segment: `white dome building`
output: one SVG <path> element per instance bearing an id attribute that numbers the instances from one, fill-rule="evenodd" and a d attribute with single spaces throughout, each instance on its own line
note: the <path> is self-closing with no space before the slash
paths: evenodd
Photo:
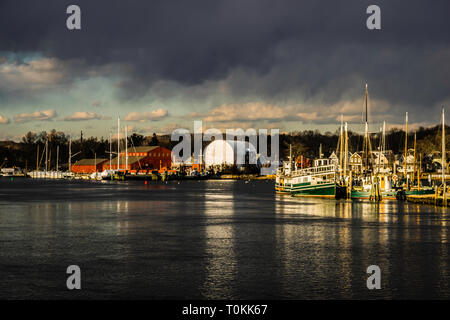
<path id="1" fill-rule="evenodd" d="M 205 149 L 204 156 L 204 163 L 206 167 L 225 165 L 231 165 L 235 164 L 240 167 L 247 162 L 252 163 L 252 158 L 254 165 L 258 158 L 256 149 L 254 145 L 247 142 L 239 141 L 215 140 L 208 145 Z M 239 155 L 238 151 L 240 147 L 244 151 L 242 156 L 240 156 L 244 158 L 240 160 L 240 164 L 237 164 Z M 244 160 L 249 159 L 246 161 Z"/>

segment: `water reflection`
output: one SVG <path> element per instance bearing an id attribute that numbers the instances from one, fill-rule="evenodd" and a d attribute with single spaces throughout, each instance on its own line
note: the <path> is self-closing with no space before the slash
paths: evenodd
<path id="1" fill-rule="evenodd" d="M 87 298 L 123 297 L 148 298 L 270 299 L 331 298 L 449 298 L 450 293 L 448 209 L 393 201 L 376 202 L 282 197 L 273 194 L 273 185 L 267 182 L 213 181 L 170 182 L 166 184 L 120 183 L 100 183 L 96 184 L 49 182 L 28 181 L 3 188 L 0 203 L 0 262 L 5 275 L 0 297 L 68 297 L 64 285 L 64 272 L 59 278 L 53 275 L 75 261 L 84 267 L 86 285 L 80 297 Z M 366 287 L 366 268 L 373 263 L 382 268 L 382 291 L 369 292 Z M 39 288 L 29 288 L 29 283 L 40 283 Z M 44 192 L 38 195 L 35 191 L 37 186 Z"/>
<path id="2" fill-rule="evenodd" d="M 361 291 L 366 267 L 372 264 L 378 264 L 383 270 L 384 286 L 393 289 L 382 294 L 383 298 L 400 297 L 419 297 L 423 292 L 422 286 L 426 286 L 425 290 L 432 291 L 432 287 L 439 287 L 439 293 L 443 293 L 442 286 L 448 290 L 449 285 L 448 268 L 448 252 L 447 239 L 449 230 L 447 226 L 448 216 L 448 209 L 440 208 L 436 210 L 432 207 L 393 201 L 386 201 L 379 203 L 372 203 L 368 201 L 353 201 L 345 200 L 339 201 L 277 196 L 277 214 L 291 223 L 280 226 L 278 232 L 284 243 L 296 243 L 296 247 L 283 246 L 285 273 L 306 272 L 313 274 L 313 283 L 328 284 L 321 288 L 336 297 L 350 297 L 357 298 Z M 293 285 L 288 282 L 287 289 L 294 292 L 298 284 Z M 302 256 L 298 257 L 300 248 L 309 260 L 307 264 Z M 434 269 L 440 276 L 433 276 L 427 268 Z M 294 217 L 300 219 L 300 224 L 290 219 Z M 441 248 L 446 248 L 445 254 Z M 320 296 L 310 295 L 315 298 Z"/>
<path id="3" fill-rule="evenodd" d="M 202 290 L 205 298 L 212 299 L 226 298 L 230 299 L 235 296 L 233 283 L 235 283 L 236 269 L 236 259 L 233 226 L 231 222 L 235 213 L 233 205 L 234 201 L 234 193 L 223 193 L 218 187 L 218 182 L 207 182 L 206 190 L 204 194 L 205 209 L 204 214 L 207 218 L 205 230 L 205 255 L 207 258 L 205 265 L 205 281 L 202 286 Z"/>

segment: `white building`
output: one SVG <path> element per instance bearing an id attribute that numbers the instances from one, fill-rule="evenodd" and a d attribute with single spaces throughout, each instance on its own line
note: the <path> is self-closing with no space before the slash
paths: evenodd
<path id="1" fill-rule="evenodd" d="M 414 156 L 409 154 L 406 158 L 406 170 L 407 174 L 413 173 L 414 169 Z M 400 165 L 401 166 L 397 167 L 397 172 L 400 173 L 404 173 L 405 162 L 405 158 L 404 155 L 402 155 L 399 160 Z"/>
<path id="2" fill-rule="evenodd" d="M 239 167 L 247 163 L 256 164 L 258 158 L 257 151 L 254 145 L 247 142 L 239 141 L 215 140 L 208 145 L 205 149 L 204 156 L 204 163 L 206 167 L 226 165 L 236 165 Z"/>
<path id="3" fill-rule="evenodd" d="M 376 172 L 387 173 L 391 172 L 391 168 L 390 165 L 389 160 L 385 153 L 378 151 L 373 151 L 372 154 L 372 159 Z"/>

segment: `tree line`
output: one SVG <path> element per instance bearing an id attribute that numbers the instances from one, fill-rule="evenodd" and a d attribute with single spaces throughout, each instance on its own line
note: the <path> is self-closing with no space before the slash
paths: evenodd
<path id="1" fill-rule="evenodd" d="M 63 170 L 68 168 L 69 156 L 69 143 L 71 147 L 72 164 L 81 159 L 109 158 L 110 154 L 110 143 L 109 139 L 93 137 L 83 138 L 82 132 L 79 138 L 70 140 L 70 136 L 62 132 L 53 129 L 49 132 L 44 131 L 37 133 L 29 132 L 23 136 L 21 142 L 4 141 L 0 143 L 0 167 L 17 167 L 24 168 L 28 170 L 45 169 L 45 158 L 47 154 L 47 165 L 50 170 L 55 170 L 57 163 L 59 168 Z M 134 133 L 127 137 L 129 147 L 165 145 L 167 144 L 165 140 L 159 142 L 157 134 L 146 137 L 138 133 Z M 111 141 L 112 146 L 113 158 L 117 153 L 117 139 Z M 125 148 L 124 139 L 121 139 L 121 148 Z"/>
<path id="2" fill-rule="evenodd" d="M 69 136 L 63 132 L 53 130 L 49 132 L 43 131 L 38 133 L 30 132 L 24 135 L 21 142 L 0 141 L 0 167 L 18 167 L 34 170 L 38 167 L 43 170 L 45 166 L 45 145 L 48 144 L 47 154 L 49 168 L 55 169 L 57 160 L 61 169 L 68 168 L 69 148 Z M 291 145 L 293 156 L 301 155 L 312 159 L 318 157 L 320 145 L 322 146 L 322 154 L 327 157 L 336 149 L 339 136 L 339 131 L 322 133 L 317 130 L 307 130 L 303 131 L 280 135 L 280 159 L 287 159 Z M 83 138 L 82 133 L 79 138 L 71 140 L 71 147 L 72 155 L 77 154 L 72 159 L 72 163 L 84 158 L 109 158 L 110 143 L 108 139 L 93 137 Z M 428 155 L 441 150 L 441 126 L 426 128 L 422 127 L 415 131 L 408 134 L 408 150 L 414 147 L 414 134 L 416 134 L 416 150 L 418 154 Z M 136 132 L 128 136 L 128 148 L 147 145 L 151 146 L 160 145 L 171 150 L 179 141 L 171 141 L 169 135 L 158 135 L 144 136 Z M 405 131 L 396 128 L 389 130 L 386 134 L 386 148 L 396 154 L 403 154 L 405 146 Z M 356 152 L 362 149 L 363 135 L 349 130 L 349 152 Z M 380 143 L 380 134 L 371 134 L 372 149 L 377 150 Z M 117 152 L 117 140 L 113 140 L 112 152 Z M 450 150 L 450 136 L 447 136 L 447 150 Z M 122 149 L 124 146 L 124 139 L 122 139 Z M 204 142 L 204 148 L 208 142 Z M 447 127 L 446 132 L 450 132 Z"/>
<path id="3" fill-rule="evenodd" d="M 339 139 L 339 131 L 333 132 L 322 133 L 318 131 L 306 130 L 305 131 L 280 135 L 280 153 L 282 158 L 287 158 L 289 154 L 291 144 L 293 156 L 301 155 L 311 158 L 315 158 L 319 156 L 319 150 L 321 144 L 323 156 L 328 156 L 336 150 Z M 442 131 L 442 127 L 438 125 L 430 128 L 421 127 L 415 131 L 408 132 L 407 145 L 408 150 L 414 148 L 414 136 L 416 135 L 416 154 L 429 155 L 435 153 L 439 153 L 441 149 Z M 385 139 L 385 146 L 386 150 L 390 150 L 395 154 L 403 154 L 405 149 L 405 130 L 394 128 L 386 132 Z M 348 144 L 349 152 L 354 152 L 361 151 L 363 146 L 363 135 L 349 130 L 348 135 Z M 379 150 L 381 138 L 381 133 L 371 133 L 370 136 L 372 150 Z M 450 151 L 450 135 L 446 135 L 446 150 Z M 446 127 L 446 132 L 449 132 L 449 127 Z"/>

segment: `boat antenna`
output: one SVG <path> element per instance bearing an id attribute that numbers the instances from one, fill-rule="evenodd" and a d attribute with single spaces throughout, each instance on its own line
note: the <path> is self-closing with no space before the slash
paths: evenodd
<path id="1" fill-rule="evenodd" d="M 366 82 L 365 97 L 365 122 L 368 123 L 368 85 Z"/>

